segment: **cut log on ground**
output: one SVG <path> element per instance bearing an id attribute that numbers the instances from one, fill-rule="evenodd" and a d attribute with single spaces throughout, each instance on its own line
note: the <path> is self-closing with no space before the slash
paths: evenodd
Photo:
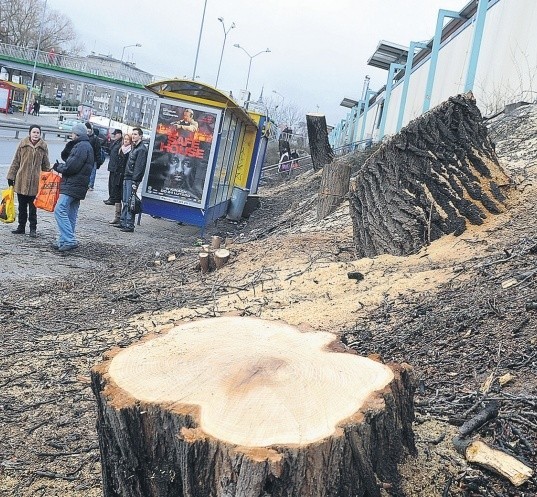
<path id="1" fill-rule="evenodd" d="M 222 267 L 228 262 L 230 255 L 230 254 L 229 250 L 225 249 L 219 249 L 214 251 L 214 260 L 216 269 L 220 269 Z"/>
<path id="2" fill-rule="evenodd" d="M 222 240 L 220 236 L 215 236 L 217 235 L 211 237 L 211 249 L 215 250 L 220 248 Z"/>
<path id="3" fill-rule="evenodd" d="M 457 450 L 469 461 L 486 468 L 510 480 L 513 485 L 518 487 L 525 483 L 533 474 L 533 470 L 529 467 L 514 457 L 502 451 L 490 447 L 483 442 L 478 440 L 464 440 L 456 437 L 453 442 Z"/>
<path id="4" fill-rule="evenodd" d="M 209 253 L 207 252 L 200 252 L 199 255 L 199 260 L 200 268 L 202 273 L 206 273 L 209 272 L 210 266 Z"/>
<path id="5" fill-rule="evenodd" d="M 113 351 L 92 372 L 92 387 L 98 402 L 98 430 L 101 453 L 104 497 L 267 497 L 381 497 L 380 481 L 398 488 L 397 466 L 407 451 L 415 453 L 412 430 L 414 386 L 409 365 L 388 365 L 351 353 L 335 341 L 333 333 L 305 332 L 281 322 L 242 317 L 223 317 L 184 323 L 162 335 L 149 338 L 128 348 Z"/>
<path id="6" fill-rule="evenodd" d="M 317 219 L 321 220 L 331 213 L 335 211 L 342 202 L 348 193 L 349 189 L 349 183 L 351 175 L 351 170 L 352 164 L 347 158 L 336 159 L 332 164 L 327 164 L 323 169 L 317 207 Z"/>
<path id="7" fill-rule="evenodd" d="M 396 255 L 408 255 L 446 234 L 461 234 L 469 224 L 480 225 L 491 214 L 498 214 L 504 210 L 505 196 L 501 189 L 509 184 L 509 179 L 500 166 L 480 112 L 471 93 L 454 97 L 416 119 L 384 143 L 366 162 L 351 182 L 349 196 L 350 212 L 353 223 L 355 249 L 358 257 L 371 257 L 385 253 Z"/>
<path id="8" fill-rule="evenodd" d="M 312 113 L 306 115 L 307 130 L 311 156 L 314 170 L 318 170 L 332 162 L 334 155 L 328 140 L 328 134 L 325 116 L 322 114 Z"/>

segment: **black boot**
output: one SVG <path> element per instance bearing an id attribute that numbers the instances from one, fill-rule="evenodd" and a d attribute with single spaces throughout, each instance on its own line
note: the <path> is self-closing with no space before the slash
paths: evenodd
<path id="1" fill-rule="evenodd" d="M 33 238 L 37 238 L 36 228 L 30 228 L 29 236 Z"/>
<path id="2" fill-rule="evenodd" d="M 13 235 L 14 234 L 24 234 L 25 232 L 25 226 L 20 225 L 16 228 L 18 229 L 12 230 Z"/>

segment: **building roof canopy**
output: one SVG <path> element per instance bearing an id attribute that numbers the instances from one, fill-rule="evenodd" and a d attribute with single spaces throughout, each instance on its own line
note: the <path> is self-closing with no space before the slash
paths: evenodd
<path id="1" fill-rule="evenodd" d="M 340 104 L 340 106 L 342 106 L 348 108 L 352 108 L 358 105 L 358 101 L 354 100 L 350 98 L 344 97 Z"/>
<path id="2" fill-rule="evenodd" d="M 389 70 L 391 63 L 397 63 L 404 64 L 406 61 L 408 53 L 408 48 L 394 43 L 383 40 L 381 40 L 372 56 L 369 59 L 367 63 L 368 65 L 382 69 Z"/>

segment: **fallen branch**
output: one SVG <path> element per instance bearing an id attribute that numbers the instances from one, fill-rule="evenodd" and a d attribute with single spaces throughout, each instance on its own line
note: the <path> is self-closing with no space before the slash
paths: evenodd
<path id="1" fill-rule="evenodd" d="M 478 440 L 473 441 L 465 440 L 455 436 L 453 443 L 458 452 L 462 454 L 469 462 L 472 462 L 484 467 L 508 479 L 511 483 L 517 487 L 525 483 L 533 474 L 533 470 L 514 457 L 499 450 L 491 448 L 483 442 Z"/>
<path id="2" fill-rule="evenodd" d="M 500 404 L 497 400 L 490 403 L 473 417 L 464 423 L 459 429 L 459 433 L 461 437 L 467 437 L 477 429 L 491 419 L 497 417 L 499 410 Z"/>

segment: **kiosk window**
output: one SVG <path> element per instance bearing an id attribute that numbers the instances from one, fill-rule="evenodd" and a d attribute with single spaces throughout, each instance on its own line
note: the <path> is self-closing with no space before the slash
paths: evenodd
<path id="1" fill-rule="evenodd" d="M 240 125 L 238 125 L 236 118 L 233 118 L 230 127 L 228 138 L 229 145 L 226 149 L 224 159 L 223 168 L 218 187 L 216 202 L 218 204 L 229 199 L 225 195 L 227 192 L 229 183 L 234 167 L 234 159 L 237 149 L 237 139 L 240 129 Z"/>
<path id="2" fill-rule="evenodd" d="M 226 153 L 226 149 L 231 146 L 231 140 L 229 139 L 229 135 L 231 123 L 231 114 L 225 113 L 220 136 L 218 154 L 212 182 L 209 206 L 213 206 L 216 205 L 218 186 L 220 182 L 220 177 L 225 174 L 224 167 L 224 158 Z"/>

